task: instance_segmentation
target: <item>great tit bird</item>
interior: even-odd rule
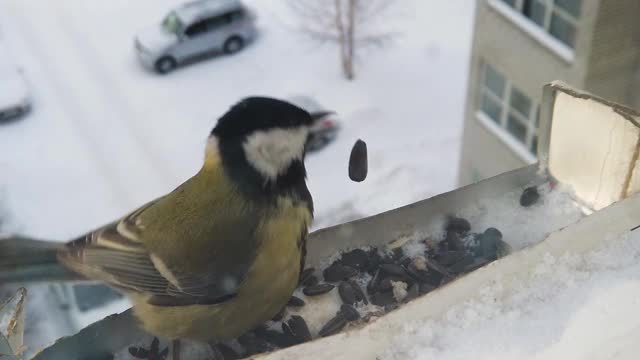
[[[307,188],[304,162],[305,146],[312,119],[306,111],[286,102],[266,97],[251,97],[243,100],[231,107],[218,121],[207,140],[204,163],[199,172],[168,194],[148,203],[116,221],[63,245],[28,241],[0,241],[0,268],[13,266],[17,272],[24,266],[56,262],[85,278],[103,281],[127,294],[133,303],[134,312],[145,329],[150,333],[167,338],[212,341],[234,338],[270,319],[284,307],[296,287],[304,263],[306,239],[313,215],[312,198]]]

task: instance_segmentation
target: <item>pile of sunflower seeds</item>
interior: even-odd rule
[[[301,273],[299,285],[285,307],[271,320],[239,338],[208,346],[181,340],[181,359],[208,358],[218,360],[243,358],[292,346],[337,333],[349,328],[372,320],[463,275],[487,264],[508,253],[511,247],[502,239],[502,232],[493,226],[493,221],[487,222],[468,215],[475,222],[484,224],[482,228],[472,227],[467,219],[457,216],[449,216],[440,230],[424,236],[418,235],[396,239],[390,239],[390,243],[379,247],[363,247],[336,254],[316,269],[308,268]],[[161,360],[174,359],[171,352],[175,350],[167,339],[143,339],[138,343],[129,347],[115,359],[136,359]],[[523,208],[528,208],[540,203],[546,192],[538,186],[530,186],[519,194],[519,205]],[[507,225],[503,224],[505,232],[509,233]]]
[[[464,218],[450,217],[438,238],[434,241],[430,238],[419,240],[421,251],[416,254],[415,243],[412,251],[405,251],[402,245],[391,250],[372,247],[354,249],[343,253],[334,261],[321,269],[306,268],[301,274],[299,287],[287,304],[272,320],[257,329],[238,338],[236,346],[219,345],[225,359],[236,359],[260,353],[284,348],[340,332],[351,324],[365,322],[397,308],[403,304],[431,291],[461,275],[468,273],[497,259],[506,246],[498,229],[491,227],[480,233],[472,232],[470,223]]]

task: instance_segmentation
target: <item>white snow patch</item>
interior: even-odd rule
[[[573,198],[571,190],[559,185],[551,190],[550,183],[546,183],[537,187],[541,197],[537,203],[529,207],[520,207],[519,200],[523,189],[506,193],[496,199],[485,199],[462,210],[456,215],[466,218],[471,224],[472,232],[482,232],[490,227],[494,227],[503,233],[503,240],[509,244],[514,251],[540,242],[549,234],[581,219],[584,215],[580,207]]]
[[[535,268],[528,281],[524,282],[517,293],[502,300],[500,284],[484,290],[482,300],[470,302],[453,307],[437,321],[418,322],[407,324],[401,334],[395,335],[394,345],[380,358],[388,360],[423,359],[523,359],[634,359],[640,349],[637,337],[640,327],[640,317],[636,316],[640,298],[640,235],[635,235],[622,240],[614,246],[583,256],[570,255],[559,258],[549,256]]]
[[[396,301],[401,302],[407,295],[407,290],[408,286],[407,283],[400,281],[391,281],[392,288],[394,299],[395,297]]]
[[[285,316],[286,321],[292,315],[299,315],[303,317],[306,322],[312,336],[315,338],[322,327],[331,319],[335,316],[340,309],[342,302],[340,298],[336,287],[327,293],[315,296],[306,296],[303,294],[301,289],[297,289],[294,295],[304,300],[306,304],[302,308],[287,307],[287,313]]]

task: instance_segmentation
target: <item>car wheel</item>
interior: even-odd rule
[[[244,41],[241,37],[237,36],[233,36],[226,40],[223,46],[223,50],[225,54],[232,54],[237,52],[241,50],[244,46]]]
[[[165,74],[170,72],[176,68],[177,64],[176,60],[173,58],[169,56],[165,56],[156,61],[155,66],[155,68],[158,73]]]

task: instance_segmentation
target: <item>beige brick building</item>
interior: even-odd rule
[[[459,177],[459,185],[465,185],[536,161],[538,114],[543,85],[553,80],[562,80],[575,87],[635,108],[640,108],[640,0],[477,0],[472,52],[471,56]]]

